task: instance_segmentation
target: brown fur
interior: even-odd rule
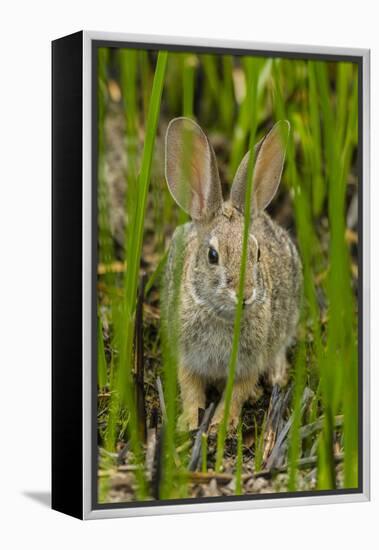
[[[227,202],[217,201],[219,180],[211,177],[200,185],[201,200],[189,196],[184,208],[191,213],[192,203],[197,207],[194,221],[177,228],[174,234],[166,269],[162,306],[163,317],[167,320],[169,330],[176,317],[169,312],[174,303],[176,266],[182,265],[178,313],[179,329],[179,382],[181,390],[183,413],[180,420],[181,427],[196,428],[198,421],[198,408],[204,408],[206,385],[214,383],[225,384],[228,374],[228,364],[232,345],[234,321],[239,281],[244,221],[241,198],[246,186],[247,163],[238,170],[232,189],[231,200]],[[245,304],[243,312],[238,359],[229,420],[231,428],[236,425],[244,401],[257,398],[257,386],[260,374],[266,374],[272,383],[285,384],[287,375],[286,350],[296,331],[302,283],[301,266],[297,251],[286,231],[270,219],[263,209],[271,199],[279,184],[284,158],[284,149],[280,145],[278,134],[284,129],[282,124],[277,132],[272,131],[260,145],[254,173],[253,213],[251,222],[244,296]],[[196,154],[204,157],[199,159],[191,157],[191,166],[215,157],[208,150],[211,146],[206,138],[204,151],[196,149]],[[223,396],[214,415],[213,424],[218,425],[224,413],[224,401]],[[218,251],[218,262],[215,266],[209,262],[208,253],[210,246]],[[172,184],[172,171],[166,170],[167,180],[175,199]],[[198,204],[204,203],[202,215],[198,217]],[[176,128],[175,140],[180,139],[180,128]],[[169,157],[170,136],[168,131],[167,152]],[[212,205],[207,205],[207,197],[211,197]],[[206,164],[202,168],[202,174],[207,172]],[[181,185],[191,185],[184,179]],[[199,133],[199,127],[195,126],[195,133]],[[187,131],[189,122],[185,118]]]

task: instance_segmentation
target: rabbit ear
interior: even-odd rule
[[[222,196],[220,180],[214,151],[207,137],[200,127],[193,120],[183,117],[172,120],[169,124],[166,134],[165,161],[165,172],[167,184],[172,195],[177,204],[195,220],[199,220],[210,217],[222,206]]]
[[[282,173],[285,157],[286,148],[290,129],[290,125],[288,121],[284,120],[277,123],[265,137],[256,145],[254,150],[255,158],[255,163],[253,175],[253,213],[266,208],[275,195],[279,185]],[[250,153],[249,151],[243,159],[235,175],[231,192],[231,203],[241,211],[244,211],[248,164]]]

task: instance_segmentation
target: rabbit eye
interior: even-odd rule
[[[218,264],[219,257],[218,253],[214,248],[210,247],[208,251],[208,259],[211,264]]]

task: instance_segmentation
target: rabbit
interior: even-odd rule
[[[198,409],[205,409],[206,389],[209,385],[220,385],[225,387],[232,344],[239,283],[244,222],[245,198],[249,153],[245,155],[236,173],[228,201],[223,200],[215,153],[206,135],[197,123],[185,117],[172,119],[167,128],[165,147],[165,176],[169,191],[176,202],[193,220],[175,229],[170,247],[164,275],[162,306],[162,315],[166,320],[168,333],[177,337],[178,353],[178,377],[183,411],[179,419],[179,429],[194,430],[198,425]],[[236,428],[243,404],[249,399],[256,400],[259,395],[258,383],[260,375],[265,375],[271,384],[285,385],[287,378],[286,350],[296,335],[302,291],[302,267],[298,252],[287,232],[273,221],[265,211],[278,189],[285,159],[285,151],[290,129],[289,121],[279,121],[254,148],[255,158],[246,274],[243,298],[243,312],[237,362],[228,425],[229,431]],[[210,427],[216,430],[224,415],[224,397],[220,399]],[[175,285],[176,276],[175,269],[179,264],[181,270],[179,285]]]

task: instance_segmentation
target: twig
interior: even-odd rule
[[[256,472],[253,477],[263,477],[269,479],[278,473],[286,473],[288,469],[288,464],[277,468],[266,469]],[[296,467],[301,470],[304,469],[311,468],[317,465],[318,457],[316,456],[309,456],[311,457],[302,458],[297,461]],[[334,456],[334,461],[336,465],[344,461],[344,453],[339,453]]]
[[[161,409],[162,417],[164,423],[167,422],[167,413],[165,404],[164,397],[163,389],[160,377],[158,376],[156,380],[156,384],[158,392],[159,400]]]
[[[350,204],[348,208],[347,216],[346,220],[346,224],[349,229],[353,229],[357,226],[358,220],[358,192],[355,192],[355,193],[352,198]]]
[[[160,486],[162,478],[162,471],[164,460],[163,461],[164,443],[164,431],[166,425],[162,424],[157,434],[157,441],[155,447],[155,452],[152,470],[151,488],[151,492],[152,496],[155,500],[159,500],[160,496]]]
[[[157,432],[155,428],[149,428],[147,432],[147,441],[146,452],[145,463],[148,481],[152,481],[153,477],[154,461],[156,452],[157,436]]]
[[[303,439],[309,436],[322,429],[324,420],[322,416],[316,421],[304,426],[299,429],[299,435],[301,439]],[[287,441],[283,441],[280,448],[277,460],[270,466],[270,461],[267,462],[267,469],[274,469],[278,467],[280,463],[280,461],[283,457],[287,448]],[[344,419],[343,415],[339,415],[334,418],[334,427],[337,428],[341,427],[343,425]],[[316,440],[310,451],[310,456],[314,456],[317,448],[317,440]],[[302,414],[306,406],[307,405],[303,403],[302,410]],[[306,459],[300,459],[301,461]]]
[[[233,480],[235,476],[233,474],[213,472],[191,472],[190,479],[193,483],[208,483],[214,479],[219,483],[226,484]],[[242,474],[242,481],[244,483],[251,479],[262,477],[269,480],[279,473],[286,473],[288,469],[288,465],[286,465],[270,470],[266,469],[259,471],[254,474]],[[299,459],[297,462],[297,468],[302,470],[304,469],[311,468],[317,465],[318,457],[316,456]],[[334,455],[334,461],[336,465],[344,461],[344,456],[343,452],[338,454]]]
[[[319,419],[314,422],[304,426],[300,428],[299,432],[301,439],[305,438],[319,430],[322,429],[324,423],[324,419],[325,418],[321,417]],[[343,415],[339,415],[334,418],[334,427],[337,428],[341,427],[343,425],[344,419]]]
[[[208,483],[214,479],[219,483],[226,484],[233,480],[234,476],[231,474],[226,473],[210,472],[199,472],[195,471],[190,473],[190,478],[191,482],[196,483]]]
[[[211,403],[204,413],[203,418],[196,434],[194,445],[192,451],[190,462],[188,468],[191,471],[195,471],[199,466],[201,458],[201,454],[202,434],[207,431],[215,408],[214,403]]]
[[[150,417],[150,421],[149,426],[150,428],[154,428],[156,429],[158,425],[158,417],[159,413],[158,408],[159,407],[153,406],[151,410]]]
[[[284,426],[278,437],[274,447],[269,458],[266,463],[266,469],[269,470],[273,468],[277,468],[282,460],[284,453],[284,443],[286,439],[292,424],[294,420],[294,414],[292,414]],[[303,414],[305,409],[314,395],[313,391],[306,387],[303,393],[301,405],[301,415]]]
[[[264,440],[263,463],[266,462],[274,447],[279,429],[285,410],[287,407],[292,391],[292,384],[285,393],[280,389],[278,385],[274,385],[272,391],[267,418]]]

